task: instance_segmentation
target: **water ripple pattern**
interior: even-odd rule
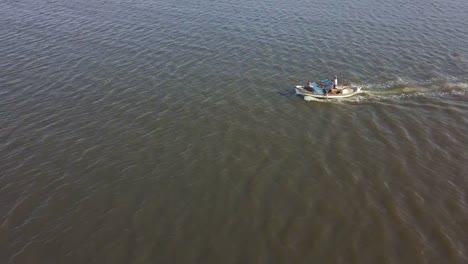
[[[0,263],[373,263],[468,263],[468,214],[468,2],[464,0],[441,1],[299,0],[228,1],[146,0],[4,0],[0,2]],[[364,93],[348,99],[306,101],[294,94],[293,86],[337,74],[341,82],[363,86]]]

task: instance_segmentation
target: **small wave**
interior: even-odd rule
[[[373,100],[402,99],[418,97],[427,97],[450,96],[463,96],[468,94],[468,82],[452,79],[454,80],[447,81],[447,79],[442,80],[434,79],[429,81],[415,82],[400,80],[394,82],[376,83],[362,84],[363,90],[358,97],[352,97],[345,100],[352,101]]]
[[[369,83],[353,84],[361,86],[366,90],[390,90],[408,88],[434,88],[447,87],[468,88],[468,79],[464,78],[458,78],[451,76],[446,76],[444,77],[438,77],[425,80],[414,80],[406,78],[400,77],[395,80],[375,83]]]

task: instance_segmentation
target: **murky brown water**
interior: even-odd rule
[[[468,2],[463,0],[443,1],[336,1],[270,0],[257,2],[144,0],[128,1],[68,1],[0,1],[0,263],[466,263],[468,259],[468,117]],[[365,87],[365,94],[342,101],[306,101],[294,94],[293,86],[336,74],[344,81]]]

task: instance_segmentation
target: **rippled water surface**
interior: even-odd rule
[[[1,0],[0,5],[0,263],[468,263],[468,2],[464,0],[433,1],[329,0],[195,1],[177,0]],[[293,86],[337,74],[341,82],[362,86],[365,92],[351,99],[306,101],[294,94]]]

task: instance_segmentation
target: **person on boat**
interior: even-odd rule
[[[312,84],[309,80],[306,85],[305,84],[304,89],[311,91],[312,91]]]
[[[329,94],[339,94],[340,90],[341,89],[336,88],[338,87],[338,80],[336,74],[333,82],[333,86],[332,88],[329,92]]]

